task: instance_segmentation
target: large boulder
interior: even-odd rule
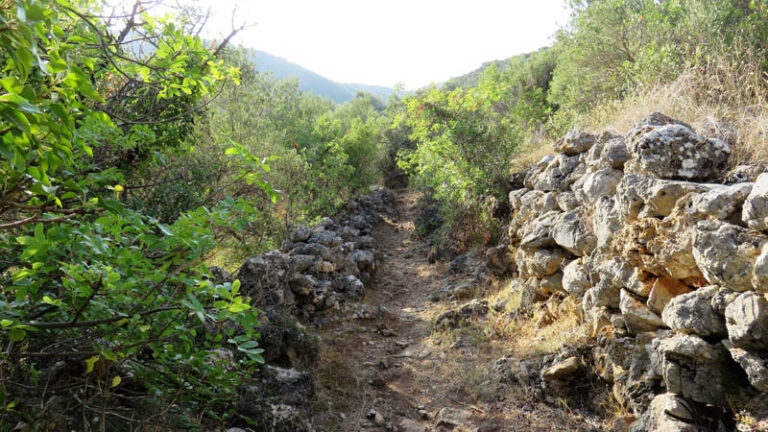
[[[758,177],[752,190],[743,205],[742,218],[745,223],[751,228],[763,231],[768,229],[768,173],[763,173]]]
[[[752,280],[754,265],[763,245],[766,241],[766,237],[735,225],[720,221],[702,221],[697,223],[692,233],[693,255],[698,266],[709,283],[720,285],[735,291],[747,291],[755,288]]]
[[[734,364],[726,348],[721,344],[710,344],[698,336],[679,334],[660,342],[657,349],[663,354],[663,374],[667,389],[671,392],[701,403],[723,405],[727,402],[727,394],[733,391],[740,383],[734,372]]]
[[[554,241],[560,246],[577,256],[582,256],[590,254],[595,248],[597,244],[597,239],[588,227],[585,215],[579,210],[574,210],[561,214],[551,229],[551,235]]]
[[[626,165],[627,172],[644,174],[665,179],[696,180],[712,180],[721,176],[731,152],[730,147],[724,142],[718,139],[706,139],[693,132],[689,127],[679,124],[669,124],[655,127],[646,133],[628,141],[628,148],[633,157]]]
[[[719,290],[719,286],[701,288],[689,293],[680,295],[670,300],[664,309],[662,315],[665,324],[674,330],[680,332],[694,334],[704,337],[715,336],[722,336],[726,334],[726,328],[724,320],[711,306],[711,299]]]
[[[768,349],[768,302],[764,295],[751,292],[746,292],[741,294],[726,307],[725,312],[726,323],[729,340],[738,347],[749,349],[763,350]]]

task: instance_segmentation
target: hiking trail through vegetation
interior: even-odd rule
[[[435,301],[435,292],[447,284],[460,284],[471,279],[471,275],[454,272],[448,262],[429,263],[427,245],[415,236],[416,206],[419,194],[410,190],[396,191],[398,217],[384,220],[374,231],[374,237],[386,255],[365,298],[371,318],[354,321],[342,320],[323,329],[321,354],[318,367],[318,392],[317,421],[336,425],[340,431],[375,430],[427,431],[456,430],[464,431],[531,430],[539,431],[596,429],[583,416],[565,408],[558,408],[535,401],[530,389],[520,385],[505,389],[488,375],[489,366],[505,353],[505,343],[486,340],[474,330],[463,327],[451,330],[439,330],[434,322],[447,311],[470,300]],[[470,317],[469,320],[488,320],[492,318]]]

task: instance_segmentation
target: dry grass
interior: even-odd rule
[[[581,345],[586,343],[588,338],[588,330],[582,319],[580,306],[576,300],[570,297],[563,299],[553,298],[539,306],[532,315],[515,313],[520,307],[521,292],[504,290],[499,292],[491,302],[503,301],[505,305],[504,311],[500,313],[493,312],[489,320],[490,329],[498,338],[508,341],[512,352],[523,358],[549,353],[553,353],[567,346]]]
[[[768,163],[768,76],[762,69],[759,58],[750,51],[736,46],[711,57],[697,66],[689,68],[672,82],[650,85],[640,90],[634,95],[623,100],[602,104],[589,114],[577,120],[586,130],[608,130],[618,133],[625,133],[642,117],[654,111],[658,111],[689,124],[700,134],[721,139],[729,143],[734,151],[731,161],[733,165],[741,163]]]
[[[520,171],[537,162],[546,156],[551,155],[555,153],[550,139],[543,135],[536,135],[519,151],[519,155],[515,158],[513,171]]]

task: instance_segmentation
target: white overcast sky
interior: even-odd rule
[[[472,71],[485,62],[535,50],[552,42],[552,37],[558,28],[567,24],[569,13],[564,0],[329,0],[185,0],[197,5],[211,7],[214,15],[208,24],[214,35],[226,34],[231,26],[232,10],[237,6],[235,20],[256,23],[237,37],[236,42],[276,55],[336,81],[392,86],[399,82],[405,83],[407,89],[414,89]]]

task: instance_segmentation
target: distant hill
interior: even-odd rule
[[[492,65],[496,65],[499,69],[503,69],[508,64],[515,61],[523,62],[535,53],[527,53],[500,60],[495,60],[483,63],[480,67],[466,74],[456,77],[454,77],[445,82],[441,87],[445,89],[451,90],[458,87],[469,88],[477,86],[479,82],[479,78],[483,71]]]
[[[280,79],[294,77],[298,79],[299,87],[302,91],[310,92],[330,99],[337,103],[342,103],[354,98],[357,91],[365,91],[379,96],[385,101],[392,92],[392,88],[381,86],[377,86],[353,83],[340,83],[326,78],[308,69],[268,53],[254,49],[248,49],[248,56],[255,64],[258,71],[263,72],[270,72]]]

